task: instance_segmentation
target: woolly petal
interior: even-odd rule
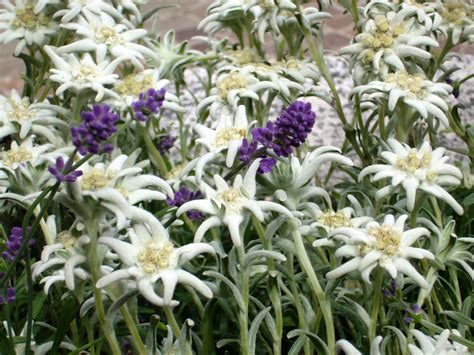
[[[214,216],[207,219],[203,222],[200,225],[195,234],[194,239],[194,243],[200,242],[204,236],[207,231],[213,227],[214,227],[218,226],[222,224],[221,220],[218,217]]]
[[[421,275],[407,260],[402,258],[397,258],[399,259],[394,260],[394,264],[399,272],[409,277],[414,281],[421,287],[426,289],[430,286],[427,282]]]
[[[335,279],[344,275],[350,272],[354,271],[358,269],[360,264],[361,258],[354,258],[343,264],[334,270],[326,274],[326,278],[331,279]]]
[[[213,294],[211,290],[205,283],[195,276],[183,270],[177,270],[176,273],[178,274],[178,278],[179,282],[188,285],[192,287],[199,292],[204,296],[208,298],[212,298]]]
[[[124,279],[130,278],[131,275],[127,269],[122,269],[120,270],[114,271],[104,276],[97,281],[96,286],[98,288],[102,288],[108,286],[108,285]]]
[[[120,240],[116,238],[108,237],[100,237],[98,240],[99,243],[106,245],[113,249],[115,253],[117,253],[121,260],[123,262],[127,265],[132,265],[136,263],[138,252],[137,248],[131,244]]]

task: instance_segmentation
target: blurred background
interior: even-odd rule
[[[177,33],[177,39],[181,41],[189,39],[193,36],[198,35],[203,35],[204,33],[198,31],[197,26],[201,20],[205,17],[207,7],[214,2],[210,0],[150,0],[146,6],[144,6],[145,12],[159,5],[170,4],[176,5],[172,8],[167,8],[160,11],[158,26],[159,33],[164,33],[169,30],[174,29]],[[353,35],[352,28],[352,20],[350,15],[343,13],[340,7],[336,5],[328,10],[334,17],[327,21],[324,27],[325,31],[324,45],[326,50],[332,51],[336,51],[342,47],[349,44]],[[21,61],[12,56],[16,43],[11,43],[8,45],[1,45],[0,58],[0,93],[4,94],[8,92],[13,88],[19,88],[21,85],[19,78],[20,74],[24,69]],[[474,54],[474,45],[459,47],[458,52],[462,54]]]

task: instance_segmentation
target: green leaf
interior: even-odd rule
[[[59,347],[63,340],[66,334],[66,331],[69,329],[69,325],[72,321],[79,313],[79,305],[75,297],[70,297],[65,300],[63,309],[61,311],[61,315],[58,321],[58,327],[57,327],[53,342],[53,346],[51,350],[51,354],[57,354]]]
[[[287,334],[288,338],[291,338],[299,335],[301,337],[305,336],[310,338],[318,351],[317,354],[329,354],[329,350],[325,342],[319,337],[317,335],[306,330],[300,329],[296,329],[291,331]]]
[[[42,292],[37,294],[33,302],[33,308],[32,315],[33,319],[36,319],[43,306],[46,299],[47,299],[47,295],[46,295]]]
[[[267,307],[267,308],[261,311],[254,319],[250,327],[249,334],[248,343],[249,353],[251,354],[255,354],[256,342],[257,333],[261,323],[265,317],[269,312],[271,309],[271,307]]]
[[[113,303],[109,308],[106,315],[106,319],[109,324],[113,327],[113,324],[119,310],[127,301],[133,297],[134,297],[139,294],[139,293],[138,289],[132,289],[124,295],[119,298],[115,301]]]
[[[180,6],[176,4],[164,4],[156,7],[151,10],[143,15],[142,19],[142,23],[146,22],[149,18],[150,18],[157,12],[163,9],[170,8],[180,8]]]
[[[244,309],[244,303],[241,295],[239,290],[236,285],[231,282],[227,277],[214,271],[207,271],[203,273],[203,275],[213,277],[223,282],[229,287],[232,292],[237,303],[240,309]]]
[[[474,320],[470,318],[459,312],[455,311],[443,311],[440,313],[446,315],[459,323],[469,327],[474,327]]]

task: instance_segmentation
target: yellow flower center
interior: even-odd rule
[[[390,226],[383,225],[378,227],[373,227],[369,229],[368,234],[376,238],[375,249],[381,251],[388,256],[392,256],[398,253],[400,247],[401,235],[402,235],[401,231],[397,229]]]
[[[236,211],[240,210],[241,208],[241,204],[243,200],[244,199],[239,190],[238,190],[234,188],[230,188],[222,192],[219,196],[220,200],[230,209]]]
[[[245,49],[240,50],[230,51],[227,53],[228,55],[235,64],[241,66],[247,64],[253,63],[257,63],[261,62],[261,59],[258,54],[253,51],[253,50],[245,48],[247,49]]]
[[[463,26],[467,18],[473,18],[473,12],[462,2],[452,1],[448,1],[442,6],[441,14],[445,21],[460,27]]]
[[[218,94],[222,99],[226,99],[228,95],[231,90],[242,89],[246,88],[248,84],[247,79],[243,76],[237,73],[231,73],[217,83]]]
[[[104,188],[108,185],[109,180],[114,178],[115,174],[109,172],[102,168],[94,168],[89,171],[83,174],[81,184],[81,188],[85,190],[98,190]]]
[[[178,164],[170,171],[165,174],[165,178],[168,180],[178,178],[183,170],[184,166],[183,164]]]
[[[49,23],[49,19],[45,16],[40,14],[36,14],[34,11],[34,4],[28,4],[23,8],[17,8],[15,12],[16,16],[11,25],[14,28],[25,28],[29,30],[35,30],[39,26],[43,25],[44,26]]]
[[[406,73],[408,72],[401,71],[394,73],[388,74],[387,78],[386,78],[385,82],[389,83],[393,83],[399,87],[400,89],[410,93],[413,96],[421,99],[426,96],[426,91],[423,86],[423,82],[425,79],[424,75],[418,74],[413,75]]]
[[[14,121],[31,120],[34,116],[35,110],[30,110],[30,107],[28,98],[24,98],[20,101],[15,101],[12,99],[9,100],[9,102],[12,107],[12,108],[8,113],[11,120]]]
[[[81,64],[81,65],[75,67],[73,71],[74,79],[79,82],[81,82],[81,83],[94,81],[97,75],[96,67],[85,64]]]
[[[402,23],[396,26],[391,27],[387,18],[383,17],[376,20],[375,25],[375,34],[366,34],[363,38],[362,42],[368,47],[376,51],[386,48],[392,48],[395,44],[395,40],[406,31]]]
[[[121,95],[127,95],[138,96],[142,92],[152,87],[152,78],[149,74],[141,77],[135,74],[131,74],[124,77],[123,81],[116,85],[116,91]]]
[[[5,160],[4,159],[4,164],[7,166],[11,166],[15,163],[23,163],[33,158],[32,152],[26,148],[24,147],[20,147],[17,149],[12,149],[8,151],[7,150],[6,156],[7,156]]]
[[[405,158],[398,158],[396,164],[397,168],[406,172],[410,174],[414,174],[418,169],[429,168],[431,163],[431,155],[429,152],[425,152],[420,156],[418,151],[416,149],[412,149]]]
[[[343,227],[351,227],[352,225],[351,219],[347,217],[346,216],[342,211],[335,212],[333,211],[328,211],[324,213],[318,218],[318,222],[332,229]]]
[[[168,242],[163,244],[159,244],[155,242],[149,242],[146,246],[138,255],[137,259],[144,272],[148,274],[152,274],[162,269],[164,269],[170,266],[170,262],[171,256],[174,250],[173,245]]]
[[[108,44],[113,44],[119,42],[119,43],[123,43],[123,39],[122,38],[113,27],[103,27],[99,29],[98,29],[95,35],[97,40],[100,42]]]
[[[228,146],[229,142],[233,140],[241,140],[245,137],[247,132],[246,129],[242,128],[237,128],[231,127],[233,128],[226,128],[218,131],[216,135],[216,145],[217,147]]]
[[[76,238],[68,231],[64,231],[60,233],[59,233],[57,237],[58,242],[62,244],[63,244],[66,249],[70,249],[74,247],[76,242]]]

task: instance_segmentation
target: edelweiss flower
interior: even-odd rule
[[[0,30],[4,30],[0,35],[0,42],[5,44],[15,40],[19,39],[19,42],[15,49],[14,55],[18,56],[25,46],[35,44],[39,46],[44,45],[48,38],[56,33],[54,26],[54,22],[43,13],[35,12],[35,6],[33,2],[29,0],[16,0],[14,5],[8,1],[1,2],[5,9],[0,9]]]
[[[245,11],[248,0],[220,0],[211,4],[207,10],[208,16],[201,21],[198,26],[198,29],[207,32],[211,35],[215,33],[221,29],[226,27],[225,24],[235,20],[239,17],[245,17]]]
[[[7,321],[3,321],[3,325],[7,335],[11,340],[15,339],[14,343],[15,355],[21,355],[25,354],[26,350],[26,343],[25,343],[27,328],[27,324],[26,322],[20,334],[16,336],[14,329],[10,327]],[[31,350],[34,355],[46,355],[50,352],[53,347],[54,341],[49,341],[40,345],[36,343],[33,336],[31,340],[30,347]],[[60,348],[72,351],[76,350],[76,347],[70,342],[66,342],[64,341],[59,344],[59,348]]]
[[[98,58],[104,58],[106,53],[118,58],[122,61],[129,60],[136,67],[143,69],[143,65],[140,61],[145,59],[145,56],[155,59],[155,53],[150,49],[134,42],[144,38],[147,34],[146,29],[128,29],[126,25],[122,24],[117,24],[112,17],[102,11],[98,17],[89,12],[85,12],[75,23],[71,23],[60,25],[63,27],[76,32],[80,36],[86,37],[85,38],[62,47],[58,51],[62,53],[68,52],[85,51],[96,51]]]
[[[170,81],[165,79],[160,79],[160,73],[158,69],[148,69],[134,74],[130,74],[117,81],[114,86],[114,90],[119,99],[111,99],[111,105],[121,110],[125,110],[132,105],[133,102],[136,101],[141,92],[145,92],[151,88],[158,89],[164,88],[168,85]],[[176,95],[172,94],[167,90],[165,95],[165,99],[163,103],[162,109],[169,109],[176,112],[186,112],[186,109],[179,105],[179,99]]]
[[[194,241],[197,242],[201,241],[204,235],[210,228],[221,225],[226,225],[229,229],[231,239],[235,246],[240,247],[242,244],[242,238],[240,230],[241,225],[250,211],[260,222],[264,220],[264,211],[274,211],[290,218],[294,216],[284,207],[274,202],[268,201],[259,201],[255,199],[256,189],[256,185],[255,176],[260,164],[260,159],[257,159],[249,168],[244,177],[237,175],[232,186],[229,186],[223,178],[218,175],[214,175],[214,179],[217,190],[212,188],[203,182],[202,189],[206,199],[199,199],[190,201],[181,206],[176,213],[180,215],[191,210],[197,210],[210,215],[199,227],[195,234]]]
[[[463,345],[456,342],[452,342],[452,343],[448,340],[450,333],[458,336],[462,336],[456,329],[450,330],[446,329],[439,335],[434,336],[434,338],[426,335],[418,330],[414,329],[411,331],[415,337],[420,345],[420,348],[412,344],[408,345],[411,355],[453,355],[472,354],[467,347]]]
[[[278,199],[284,203],[291,211],[295,211],[299,210],[300,201],[309,199],[315,196],[321,196],[327,201],[329,206],[331,204],[329,194],[322,188],[309,185],[310,182],[323,163],[331,161],[350,166],[353,165],[352,161],[348,158],[341,155],[338,148],[328,146],[324,146],[316,149],[305,155],[302,164],[296,156],[291,156],[290,164],[277,164],[269,174],[264,174],[263,176],[273,188]]]
[[[346,207],[336,211],[330,209],[323,211],[316,205],[315,217],[316,221],[310,225],[312,230],[323,228],[322,229],[326,232],[326,236],[328,235],[333,238],[321,238],[314,241],[312,245],[315,247],[324,246],[336,247],[334,240],[340,238],[334,238],[335,236],[331,233],[336,229],[345,227],[348,228],[360,228],[369,222],[373,220],[373,218],[368,216],[356,216],[354,209],[350,207]],[[344,239],[344,236],[336,236],[341,237]]]
[[[251,68],[242,68],[219,76],[215,87],[211,89],[210,94],[208,97],[201,101],[197,107],[197,112],[199,113],[206,107],[211,105],[210,110],[211,115],[216,116],[220,113],[217,111],[227,104],[236,109],[240,102],[241,98],[249,98],[253,100],[260,100],[260,92],[269,89],[278,91],[281,89],[277,84],[270,81],[260,81],[256,76],[251,73]]]
[[[448,96],[452,89],[450,85],[443,83],[435,83],[429,80],[423,74],[410,74],[404,71],[399,71],[387,75],[384,81],[373,81],[366,85],[359,86],[352,90],[352,93],[371,93],[370,98],[383,97],[388,99],[388,107],[390,111],[393,111],[400,99],[405,104],[413,108],[425,119],[431,114],[446,127],[449,127],[449,122],[444,112],[448,111],[449,107],[444,98]]]
[[[385,15],[379,14],[375,15],[366,22],[363,33],[359,34],[355,38],[356,43],[340,49],[340,54],[352,54],[357,55],[355,65],[353,69],[355,78],[362,78],[366,71],[363,67],[372,66],[371,70],[376,74],[380,73],[382,78],[388,74],[390,67],[400,70],[405,70],[405,66],[402,59],[406,57],[413,57],[425,59],[430,59],[432,54],[418,47],[427,46],[438,47],[438,42],[430,37],[424,36],[426,30],[415,23],[415,17],[405,20],[407,14],[403,12],[389,12]]]
[[[127,217],[131,213],[129,207],[143,201],[154,200],[165,200],[167,196],[163,193],[152,189],[153,187],[158,188],[164,191],[171,197],[173,197],[173,192],[170,186],[163,180],[159,177],[147,174],[141,174],[144,165],[138,166],[134,166],[134,160],[137,156],[129,158],[127,155],[120,155],[108,164],[98,163],[93,166],[86,163],[80,167],[83,173],[71,186],[77,200],[81,201],[84,196],[90,196],[95,200],[100,201],[101,205],[108,209],[116,215],[119,230],[125,226]]]
[[[65,282],[67,288],[71,290],[75,290],[75,277],[84,280],[90,277],[89,273],[79,265],[87,262],[87,255],[84,247],[89,244],[90,238],[86,235],[82,235],[78,237],[74,236],[71,230],[67,230],[57,233],[55,216],[53,215],[48,217],[46,223],[49,235],[54,238],[53,243],[48,245],[44,246],[41,255],[41,259],[32,266],[32,275],[35,278],[46,271],[53,269],[53,273],[41,279],[40,283],[44,283],[44,293],[48,294],[50,287],[57,282]]]
[[[198,159],[196,167],[196,174],[197,180],[201,178],[205,165],[218,156],[220,152],[227,149],[226,162],[227,167],[232,167],[239,148],[242,143],[242,139],[246,137],[249,125],[246,115],[245,106],[241,105],[237,110],[233,119],[230,114],[222,116],[218,122],[216,128],[212,129],[200,124],[195,124],[194,129],[200,137],[195,141],[205,146],[210,151]]]
[[[463,37],[468,37],[472,32],[472,27],[474,24],[474,5],[469,4],[465,1],[448,0],[444,1],[437,0],[437,4],[438,10],[442,17],[443,21],[439,28],[447,38],[450,34],[452,37],[453,44],[458,44]]]
[[[378,265],[388,271],[392,278],[396,278],[398,272],[410,277],[419,285],[424,288],[428,288],[428,283],[407,260],[407,258],[416,258],[420,259],[425,258],[434,259],[434,255],[427,250],[420,248],[414,248],[410,246],[419,238],[424,235],[429,235],[429,231],[425,228],[421,227],[404,231],[404,225],[408,215],[402,215],[395,220],[394,215],[386,215],[383,224],[373,221],[367,223],[364,228],[356,228],[344,227],[335,229],[332,234],[336,234],[348,237],[348,242],[337,250],[335,254],[338,257],[353,257],[348,261],[326,275],[330,279],[334,279],[355,270],[359,270],[364,281],[370,284],[370,272]]]
[[[98,92],[94,101],[101,101],[105,95],[115,97],[118,95],[112,90],[105,86],[112,85],[117,81],[118,75],[113,73],[118,65],[123,61],[120,57],[111,62],[102,57],[98,57],[96,62],[89,53],[83,54],[81,60],[74,54],[67,54],[64,59],[55,52],[59,50],[48,46],[44,46],[45,51],[51,59],[56,68],[51,70],[50,80],[54,81],[61,84],[56,91],[56,95],[60,95],[65,91],[70,89],[77,93],[89,89]]]
[[[433,150],[426,140],[419,149],[409,147],[408,145],[400,143],[391,137],[388,141],[391,151],[385,151],[381,153],[381,157],[389,163],[385,165],[379,164],[370,166],[362,170],[359,176],[359,181],[369,174],[376,174],[372,179],[376,181],[386,178],[392,178],[391,185],[385,187],[376,192],[376,199],[380,199],[390,194],[400,185],[405,189],[407,197],[407,207],[409,211],[414,209],[417,189],[421,189],[427,193],[445,201],[459,214],[463,214],[463,209],[459,204],[447,191],[440,186],[445,185],[456,185],[460,184],[462,177],[461,171],[457,167],[444,163],[450,158],[444,157],[445,149],[441,147]]]
[[[336,353],[338,349],[343,351],[345,355],[362,355],[362,353],[355,348],[350,342],[344,339],[343,339],[336,341]],[[372,341],[370,349],[370,355],[379,355],[381,354],[380,349],[380,345],[383,339],[383,337],[382,336],[378,336]]]
[[[102,0],[67,0],[67,8],[57,11],[54,15],[54,17],[61,17],[61,23],[68,23],[81,13],[90,12],[96,15],[100,15],[101,12],[104,12],[117,19],[123,19],[123,15],[118,11],[113,6]]]
[[[365,13],[366,15],[379,5],[385,6],[396,12],[400,10],[399,14],[405,17],[415,14],[419,23],[424,25],[425,30],[428,31],[436,30],[442,22],[442,19],[436,8],[436,4],[432,2],[419,3],[418,0],[397,0],[393,1],[389,0],[375,0],[369,2],[365,8]]]
[[[137,225],[134,229],[130,229],[128,235],[131,243],[110,237],[102,237],[98,238],[99,243],[106,245],[118,254],[123,267],[106,275],[97,281],[96,287],[101,288],[120,280],[134,279],[137,287],[141,294],[150,302],[159,306],[175,306],[180,303],[172,299],[177,282],[191,286],[206,297],[211,298],[213,293],[206,284],[195,276],[181,268],[183,264],[200,254],[205,253],[215,254],[214,250],[210,245],[203,243],[193,243],[177,248],[173,246],[166,233],[152,233],[143,225]],[[163,285],[163,296],[157,295],[154,286],[160,279]]]
[[[60,142],[59,134],[54,125],[66,127],[67,123],[56,117],[56,113],[52,108],[54,107],[46,102],[31,104],[28,97],[22,97],[13,89],[9,98],[0,95],[0,122],[2,125],[0,128],[0,139],[13,134],[19,134],[19,139],[24,139],[30,132],[41,135],[48,139],[51,143],[56,144]]]
[[[288,59],[281,61],[275,63],[276,69],[278,70],[279,74],[287,77],[291,80],[299,82],[300,84],[304,84],[307,79],[311,79],[315,83],[319,81],[320,77],[319,70],[315,64],[309,61],[305,61],[294,58],[288,58]]]
[[[35,136],[31,136],[19,145],[16,141],[11,142],[10,150],[0,152],[0,168],[9,172],[14,175],[14,171],[18,169],[27,176],[31,176],[27,169],[27,164],[33,167],[36,167],[48,161],[52,161],[55,156],[50,154],[46,155],[44,154],[53,147],[51,144],[36,145],[33,143]]]

